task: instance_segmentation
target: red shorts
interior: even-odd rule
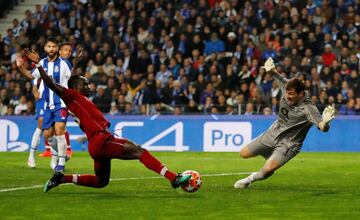
[[[126,139],[122,139],[114,137],[112,134],[108,133],[101,133],[96,135],[89,140],[89,144],[88,149],[90,156],[95,160],[103,160],[116,158],[120,158],[123,154],[124,144],[128,142],[128,140]]]

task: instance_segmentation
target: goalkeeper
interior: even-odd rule
[[[309,130],[313,124],[317,126],[320,131],[327,132],[329,128],[330,121],[334,119],[334,108],[328,105],[321,116],[316,106],[312,104],[309,96],[305,93],[303,82],[296,78],[288,80],[282,77],[276,69],[273,61],[270,57],[265,63],[264,67],[266,72],[270,73],[280,86],[283,94],[280,101],[279,112],[277,120],[271,125],[269,129],[259,136],[246,146],[241,149],[240,156],[244,158],[249,158],[261,155],[266,159],[264,166],[258,171],[243,179],[238,180],[234,185],[235,188],[247,188],[251,183],[259,180],[263,180],[269,177],[278,169],[298,154],[302,146],[304,140]]]

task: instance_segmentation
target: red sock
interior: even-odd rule
[[[176,174],[168,170],[167,169],[162,163],[153,156],[145,149],[144,150],[144,151],[140,157],[140,162],[144,164],[147,168],[154,171],[155,172],[164,176],[169,180],[172,182],[173,181],[176,179]]]
[[[73,175],[64,175],[64,183],[72,183],[73,179]]]
[[[50,150],[50,146],[51,147],[47,139],[47,138],[44,137],[44,140],[45,150]]]
[[[100,188],[105,186],[108,184],[101,184],[101,182],[99,178],[95,175],[85,174],[81,175],[77,175],[76,174],[72,175],[65,175],[64,178],[64,183],[73,183],[77,185],[85,186],[89,187]]]
[[[67,147],[67,149],[71,149],[70,144],[70,140],[68,131],[66,131],[65,134],[66,141]]]

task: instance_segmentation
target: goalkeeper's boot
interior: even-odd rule
[[[239,189],[241,189],[246,188],[250,186],[251,182],[248,178],[243,178],[245,179],[238,180],[236,183],[235,181],[234,188]]]
[[[40,157],[51,157],[52,153],[51,155],[51,152],[49,148],[46,148],[44,152],[38,155]]]
[[[55,172],[50,180],[48,180],[43,189],[44,192],[48,192],[51,189],[57,186],[61,183],[62,183],[62,180],[64,176],[65,175],[59,172]]]
[[[183,174],[177,174],[176,178],[171,184],[173,188],[177,188],[181,186],[186,185],[191,177],[191,174],[181,175]]]

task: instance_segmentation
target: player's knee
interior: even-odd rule
[[[252,157],[253,156],[248,147],[246,146],[242,148],[239,153],[241,157],[245,159],[248,158]]]
[[[140,147],[140,146],[133,143],[129,141],[124,146],[124,154],[130,159],[136,159],[140,158],[141,154],[143,153],[144,149]]]
[[[43,135],[44,133],[44,138],[47,139],[48,139],[53,136],[50,132],[44,132]]]
[[[106,187],[109,183],[109,179],[108,178],[106,179],[100,179],[97,185],[96,184],[96,188],[102,188]]]
[[[142,154],[144,150],[140,145],[135,145],[135,152],[134,153],[135,157],[139,159]]]

